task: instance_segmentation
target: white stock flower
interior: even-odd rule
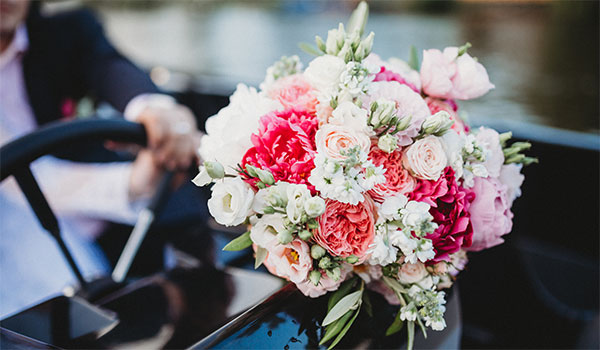
[[[373,242],[370,246],[369,253],[370,254],[369,263],[374,265],[378,265],[385,266],[392,263],[396,261],[398,249],[394,247],[387,241],[385,232],[377,232],[374,238]]]
[[[401,194],[397,194],[393,196],[386,198],[380,207],[379,211],[379,215],[386,219],[390,221],[395,220],[400,220],[400,210],[405,207],[408,202],[408,198]]]
[[[367,118],[368,112],[349,101],[342,102],[333,110],[331,118],[329,118],[328,123],[338,125],[345,126],[357,131],[362,132],[370,136],[374,134],[373,130],[367,125]]]
[[[483,177],[485,178],[489,176],[490,175],[487,168],[486,168],[484,164],[478,163],[470,165],[471,169],[470,169],[473,175],[479,177]]]
[[[255,88],[250,88],[243,84],[239,84],[235,92],[230,98],[230,104],[222,109],[215,115],[209,118],[206,123],[207,134],[202,137],[199,153],[202,158],[207,161],[216,161],[223,165],[226,174],[236,174],[235,168],[241,161],[247,150],[252,147],[251,138],[252,133],[257,133],[260,117],[272,111],[282,108],[280,103],[270,99],[257,92]]]
[[[402,215],[402,222],[405,226],[414,227],[418,226],[425,221],[428,221],[432,219],[431,214],[429,214],[430,205],[423,202],[411,201],[400,211]]]
[[[269,248],[279,243],[277,237],[277,233],[285,230],[284,219],[284,214],[277,213],[264,215],[252,226],[250,232],[250,239],[256,244],[264,248]]]
[[[233,226],[243,223],[249,214],[251,214],[251,208],[254,196],[254,192],[251,187],[240,178],[236,177],[234,178],[225,178],[221,181],[217,181],[212,188],[212,193],[211,197],[208,201],[208,208],[211,214],[220,225]]]
[[[383,166],[375,166],[371,161],[367,161],[363,163],[364,170],[363,173],[364,176],[359,177],[358,180],[359,184],[363,189],[365,191],[371,190],[375,185],[383,183],[386,181],[384,174],[386,170]]]

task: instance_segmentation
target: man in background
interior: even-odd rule
[[[59,221],[66,243],[87,279],[108,274],[110,267],[105,257],[94,241],[105,227],[106,221],[132,224],[152,193],[164,169],[183,171],[195,162],[199,135],[192,113],[169,97],[161,94],[147,76],[118,52],[107,40],[100,25],[89,12],[80,10],[47,17],[40,14],[39,3],[26,0],[1,0],[0,5],[0,145],[33,131],[41,125],[68,116],[71,105],[86,95],[109,103],[128,119],[144,124],[148,135],[148,149],[140,151],[134,162],[104,163],[76,163],[48,156],[33,162],[31,168]],[[13,179],[9,178],[0,185],[0,319],[59,292],[66,286],[74,284],[75,278],[51,236],[42,228]]]

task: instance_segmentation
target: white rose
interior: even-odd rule
[[[320,197],[316,196],[307,200],[304,204],[304,208],[306,212],[306,213],[310,218],[314,218],[319,216],[323,214],[325,210],[326,207],[324,199]]]
[[[276,213],[274,214],[263,215],[252,227],[250,231],[250,239],[256,244],[264,248],[269,249],[279,243],[276,235],[278,232],[282,232],[285,228],[284,223],[284,214]]]
[[[310,192],[305,184],[291,184],[287,186],[287,200],[286,213],[288,218],[292,223],[297,224],[301,222],[302,216],[304,213],[304,204],[311,196]]]
[[[254,196],[254,192],[249,185],[236,176],[235,178],[226,178],[216,183],[212,188],[212,193],[211,197],[208,201],[208,209],[217,222],[223,225],[230,226],[238,225],[244,222],[247,217],[251,212],[251,208]]]
[[[420,284],[428,277],[428,273],[424,264],[417,262],[415,263],[406,263],[402,265],[398,271],[398,279],[401,283],[406,284]]]
[[[313,87],[322,94],[331,95],[337,91],[341,73],[345,70],[346,64],[341,58],[330,55],[324,55],[318,57],[311,61],[308,67],[304,73],[304,76]]]
[[[202,137],[199,153],[204,160],[211,161],[216,161],[223,165],[225,172],[232,175],[236,174],[235,169],[242,159],[247,150],[252,147],[251,135],[257,132],[260,117],[272,111],[283,108],[279,102],[269,99],[257,92],[255,88],[250,88],[243,84],[239,84],[235,92],[230,98],[230,104],[222,109],[215,115],[206,120],[206,128],[207,134]]]
[[[417,178],[436,181],[441,175],[448,162],[443,146],[438,137],[437,137],[431,135],[417,141],[407,148],[407,150],[404,154],[402,160],[403,165]]]

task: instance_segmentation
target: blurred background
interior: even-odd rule
[[[518,138],[535,140],[532,154],[540,158],[540,164],[527,168],[522,198],[516,201],[513,231],[503,245],[470,256],[471,262],[459,279],[463,321],[462,347],[467,348],[597,348],[598,340],[599,165],[600,134],[599,87],[599,1],[411,1],[369,1],[371,15],[366,29],[376,33],[373,51],[385,59],[392,57],[407,59],[410,45],[423,49],[473,44],[469,52],[484,64],[496,88],[478,100],[461,102],[461,107],[473,124],[487,124],[503,131],[512,128]],[[283,55],[298,54],[305,65],[312,57],[298,49],[298,42],[313,43],[315,34],[326,38],[327,30],[346,20],[358,1],[294,0],[265,1],[201,0],[81,0],[77,1],[44,1],[44,10],[50,13],[84,5],[93,9],[103,22],[108,36],[118,49],[148,72],[158,86],[173,94],[203,118],[219,111],[239,81],[257,87],[263,79],[267,67]],[[582,190],[572,184],[583,184]]]
[[[407,59],[409,46],[414,44],[419,50],[472,43],[471,55],[478,57],[487,69],[496,89],[484,97],[464,104],[471,118],[517,120],[578,131],[598,133],[600,129],[598,98],[599,94],[599,51],[598,2],[590,0],[576,1],[369,1],[371,13],[366,30],[376,32],[373,50],[385,59],[392,57]],[[121,51],[150,72],[155,83],[169,90],[183,90],[191,88],[203,92],[229,94],[239,81],[256,86],[263,80],[266,68],[283,55],[298,54],[305,65],[312,58],[297,47],[298,42],[314,43],[315,34],[326,38],[327,30],[346,20],[358,1],[296,0],[263,1],[201,0],[158,1],[154,0],[84,0],[80,1],[48,1],[48,7],[57,10],[82,3],[96,10],[104,23],[108,36]]]

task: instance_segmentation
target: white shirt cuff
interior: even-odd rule
[[[147,108],[171,108],[176,105],[176,101],[173,97],[163,94],[158,94],[152,93],[150,94],[141,94],[133,98],[127,105],[124,111],[124,115],[127,120],[132,121],[136,121],[140,114]]]

